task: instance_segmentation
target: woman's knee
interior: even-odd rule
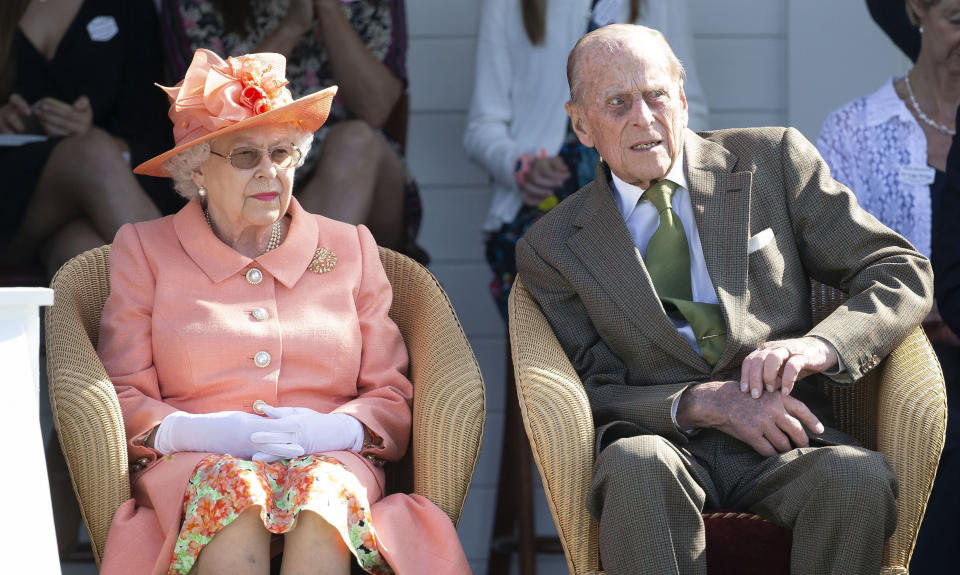
[[[339,123],[332,127],[326,137],[324,144],[324,154],[335,150],[337,154],[369,160],[372,154],[381,155],[386,144],[382,136],[368,124],[361,120],[350,120]]]
[[[315,564],[319,562],[328,563],[330,567],[329,572],[338,572],[349,568],[350,552],[346,546],[338,529],[314,512],[302,509],[298,514],[294,527],[285,534],[284,549],[284,562],[287,570],[306,564]],[[296,565],[289,565],[292,561]]]
[[[90,173],[97,173],[106,169],[117,168],[128,169],[119,146],[110,134],[100,128],[94,127],[85,133],[64,138],[54,149],[51,161],[59,162],[65,167],[70,167]]]

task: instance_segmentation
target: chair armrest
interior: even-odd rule
[[[99,327],[99,313],[109,288],[108,272],[109,246],[81,254],[66,264],[55,276],[51,285],[55,291],[55,304],[46,310],[45,329],[50,403],[57,432],[91,541],[96,561],[99,566],[112,517],[121,503],[130,498],[129,474],[126,439],[122,415],[114,388],[94,348],[90,333],[96,338]]]
[[[474,355],[446,294],[429,271],[411,259],[380,247],[381,260],[393,287],[394,299],[390,314],[401,330],[410,356],[410,378],[414,385],[412,454],[414,492],[428,498],[447,513],[457,525],[479,455],[485,418],[485,397],[483,380]]]
[[[890,573],[904,572],[912,553],[936,473],[945,438],[947,411],[945,387],[940,365],[923,331],[917,328],[887,357],[881,369],[877,423],[877,447],[887,458],[899,478],[898,515],[897,529],[884,546],[884,570]]]
[[[513,285],[509,301],[509,329],[521,414],[561,543],[564,548],[570,573],[579,574],[594,573],[598,570],[599,557],[596,521],[587,513],[586,502],[593,469],[595,431],[588,399],[578,375],[567,357],[540,308],[518,278]]]

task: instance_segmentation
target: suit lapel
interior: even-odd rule
[[[615,203],[608,183],[605,169],[598,169],[596,178],[582,193],[586,193],[583,209],[573,224],[581,229],[567,240],[568,247],[595,279],[600,287],[614,300],[628,318],[653,342],[670,355],[704,373],[710,373],[709,365],[684,341],[666,315],[659,301],[639,253]]]
[[[723,371],[739,350],[745,322],[748,260],[749,221],[752,171],[732,172],[738,158],[721,146],[703,139],[688,130],[685,135],[684,153],[686,160],[686,172],[691,200],[704,254],[707,269],[717,294],[726,321],[727,335],[725,348],[713,371]]]

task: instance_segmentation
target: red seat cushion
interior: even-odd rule
[[[706,548],[708,571],[709,575],[790,575],[790,556],[792,541],[792,532],[749,513],[719,511],[703,514],[706,531]]]

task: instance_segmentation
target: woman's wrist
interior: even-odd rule
[[[160,426],[158,423],[150,431],[146,437],[144,441],[144,445],[150,449],[154,449],[156,435]]]

